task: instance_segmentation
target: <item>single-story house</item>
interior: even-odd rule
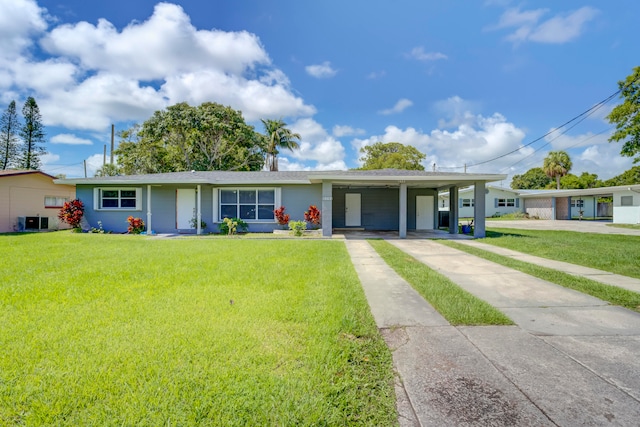
[[[640,224],[640,184],[637,185],[612,187],[613,207],[613,223],[632,224]]]
[[[485,188],[485,217],[499,216],[515,212],[522,212],[519,190],[498,186],[487,185]],[[474,188],[472,185],[471,187],[460,189],[458,193],[458,205],[460,217],[472,217],[475,205]],[[449,211],[449,192],[442,192],[439,196],[439,211]]]
[[[283,205],[292,220],[302,220],[304,212],[313,204],[321,210],[322,235],[331,236],[334,229],[396,230],[403,239],[408,230],[431,230],[438,227],[438,192],[446,190],[457,197],[458,188],[474,185],[476,194],[484,194],[486,183],[505,179],[506,175],[429,172],[386,169],[385,170],[244,172],[219,171],[203,172],[181,172],[143,175],[66,179],[60,179],[55,183],[76,186],[76,197],[85,203],[85,217],[91,226],[96,227],[99,220],[106,231],[122,232],[126,230],[128,216],[141,217],[146,223],[147,229],[157,233],[202,233],[202,222],[206,223],[206,230],[215,232],[225,217],[237,217],[249,224],[249,231],[270,232],[279,227],[273,211]],[[484,203],[477,203],[474,210],[475,224],[474,235],[479,238],[485,236]],[[458,204],[454,204],[450,209],[451,222],[450,233],[457,233]]]
[[[591,218],[602,217],[611,217],[613,214],[611,207],[611,203],[603,202],[598,202],[599,199],[612,197],[613,191],[618,187],[598,187],[600,188],[582,189],[558,190],[518,190],[518,194],[523,200],[523,212],[527,213],[530,217],[535,217],[541,219],[551,219],[564,220],[577,219],[581,217]]]
[[[54,185],[54,177],[40,171],[32,170],[1,170],[0,175],[0,233],[28,230],[49,230],[68,227],[60,223],[57,216],[60,209],[65,202],[74,198],[76,190],[74,185]]]

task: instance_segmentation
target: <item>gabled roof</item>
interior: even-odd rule
[[[24,175],[33,174],[40,174],[52,179],[56,178],[39,170],[0,170],[0,178],[10,176]]]
[[[318,183],[329,181],[339,184],[358,185],[398,185],[403,182],[409,185],[427,185],[432,188],[438,188],[453,185],[468,185],[478,181],[489,182],[505,179],[507,175],[493,174],[473,174],[414,171],[391,169],[377,170],[315,171],[204,171],[179,172],[141,175],[127,175],[121,176],[67,179],[59,179],[54,182],[61,184],[129,185],[136,184],[190,184],[237,185],[304,184]]]

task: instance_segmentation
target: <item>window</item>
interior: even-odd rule
[[[227,218],[238,218],[251,221],[275,221],[274,210],[276,207],[276,193],[275,189],[246,189],[219,189],[219,209],[220,219]]]
[[[474,199],[462,199],[462,207],[474,207]]]
[[[633,196],[621,196],[621,206],[633,206]]]
[[[506,199],[497,199],[497,206],[500,207],[514,207],[516,206],[515,199],[513,198],[510,198]]]
[[[571,202],[571,206],[574,207],[583,208],[584,206],[584,200],[580,199],[576,200],[572,199]]]
[[[65,202],[69,201],[69,198],[67,197],[49,196],[45,196],[45,198],[44,202],[45,208],[62,208]]]
[[[129,210],[133,211],[138,210],[142,210],[141,196],[142,190],[141,188],[96,188],[94,191],[94,206],[96,210]]]

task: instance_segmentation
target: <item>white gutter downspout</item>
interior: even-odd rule
[[[201,226],[201,186],[199,183],[197,186],[197,195],[196,226],[196,235],[200,235],[202,231]]]
[[[151,200],[151,185],[147,185],[147,222],[146,227],[147,231],[147,235],[150,235],[152,232],[152,221]]]

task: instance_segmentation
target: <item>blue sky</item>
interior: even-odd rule
[[[619,99],[606,103],[564,134],[558,131],[537,142],[530,143],[613,94],[622,80],[639,64],[638,25],[640,2],[628,0],[614,2],[548,1],[333,1],[318,2],[249,0],[243,1],[187,0],[177,3],[145,1],[27,0],[0,0],[0,105],[3,111],[12,99],[21,106],[27,96],[34,96],[40,107],[47,134],[44,171],[74,177],[83,176],[82,160],[87,160],[89,177],[102,163],[103,144],[109,144],[111,122],[120,130],[148,118],[157,110],[185,100],[194,106],[209,100],[241,109],[247,122],[261,130],[260,118],[282,118],[303,137],[300,151],[281,153],[279,169],[342,169],[358,167],[359,148],[378,141],[411,144],[427,155],[426,169],[462,172],[466,163],[469,172],[518,174],[540,165],[549,150],[566,150],[571,155],[576,175],[587,170],[605,180],[632,167],[632,160],[620,156],[620,144],[606,142],[612,128],[604,118]]]

